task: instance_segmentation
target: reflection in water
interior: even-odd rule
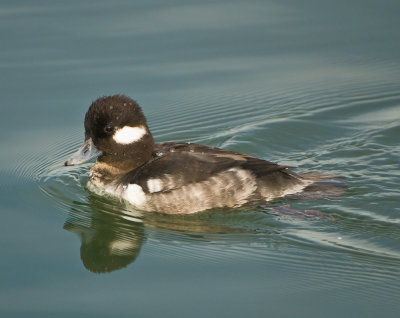
[[[235,227],[236,221],[232,227],[224,225],[218,223],[218,218],[211,218],[212,214],[205,213],[196,215],[182,216],[172,216],[155,213],[148,213],[144,215],[133,210],[127,210],[122,206],[117,204],[113,206],[114,201],[108,202],[98,195],[88,194],[88,204],[83,204],[77,201],[73,202],[69,215],[64,225],[65,229],[78,235],[81,241],[80,256],[85,267],[92,272],[99,273],[109,272],[123,268],[135,261],[139,254],[146,237],[145,228],[153,228],[185,234],[189,238],[200,238],[210,234],[256,233],[254,230]],[[220,216],[233,211],[230,209],[219,209],[218,214]]]
[[[106,200],[99,196],[88,194],[88,204],[76,201],[71,206],[64,229],[77,234],[81,240],[80,256],[85,267],[91,272],[100,273],[112,272],[126,267],[137,259],[143,245],[146,241],[152,251],[157,253],[157,258],[168,260],[172,257],[176,263],[184,257],[195,259],[206,264],[210,262],[229,262],[233,259],[244,259],[251,262],[262,261],[263,266],[277,266],[287,273],[285,278],[292,286],[290,291],[283,286],[278,287],[279,292],[330,290],[331,289],[346,290],[354,295],[363,294],[363,287],[374,283],[380,286],[382,297],[390,297],[394,287],[386,287],[387,283],[393,280],[398,273],[399,255],[386,250],[386,255],[382,254],[382,249],[370,245],[368,249],[350,238],[350,227],[357,227],[356,233],[360,233],[360,228],[377,227],[375,222],[364,220],[354,221],[340,214],[335,220],[325,214],[295,210],[282,205],[260,209],[249,207],[238,210],[229,209],[182,216],[153,213],[142,214],[127,210],[116,201]],[[344,237],[337,237],[340,232],[344,233]]]
[[[143,224],[134,219],[124,220],[121,216],[103,212],[96,209],[95,203],[92,205],[93,198],[89,197],[89,204],[82,210],[82,204],[77,203],[72,208],[68,218],[64,225],[64,229],[77,234],[81,240],[80,256],[85,267],[92,272],[99,273],[110,272],[125,267],[136,259],[139,253],[145,237]]]

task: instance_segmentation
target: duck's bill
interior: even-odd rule
[[[88,161],[101,155],[101,151],[100,151],[95,147],[91,138],[87,138],[77,152],[72,155],[65,163],[65,166],[70,166],[82,164]]]

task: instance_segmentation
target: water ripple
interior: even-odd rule
[[[83,137],[83,128],[57,133],[45,138],[46,142],[34,151],[25,150],[19,159],[6,173],[16,177],[20,183],[34,183],[53,205],[69,217],[64,228],[80,235],[83,246],[89,236],[101,237],[104,231],[109,231],[110,240],[102,242],[119,253],[125,253],[123,247],[136,245],[128,237],[140,238],[141,245],[148,236],[147,243],[153,247],[149,252],[184,260],[190,257],[199,261],[205,257],[214,262],[221,263],[232,257],[288,264],[288,269],[309,272],[302,288],[327,288],[334,285],[325,285],[318,280],[332,280],[337,288],[350,288],[353,282],[359,285],[367,284],[367,275],[372,282],[392,279],[394,274],[386,270],[380,271],[377,263],[386,258],[388,266],[399,261],[400,253],[398,248],[400,216],[398,194],[400,147],[394,141],[400,130],[399,112],[400,96],[397,91],[380,92],[379,87],[372,84],[362,90],[346,87],[305,91],[300,87],[293,87],[285,91],[256,89],[237,93],[206,96],[199,94],[167,101],[161,110],[148,115],[151,128],[157,140],[181,140],[203,142],[253,154],[266,159],[299,166],[298,171],[316,170],[347,175],[349,190],[344,197],[330,200],[298,201],[282,200],[273,204],[289,204],[297,210],[316,209],[333,218],[311,220],[293,216],[276,215],[267,208],[201,213],[195,216],[175,217],[132,211],[118,201],[90,194],[86,188],[87,176],[90,164],[72,168],[62,166],[65,159],[79,147]],[[362,275],[345,265],[349,258],[359,263],[361,268],[364,259],[369,264]],[[332,255],[339,255],[343,262],[335,263]],[[324,264],[328,267],[324,269],[314,264]],[[326,257],[332,257],[328,263]]]

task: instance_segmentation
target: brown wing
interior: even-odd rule
[[[205,180],[211,176],[228,169],[238,167],[249,170],[258,178],[264,178],[277,173],[287,174],[288,168],[244,154],[198,144],[180,143],[164,143],[156,145],[153,159],[148,163],[131,172],[123,181],[140,185],[145,193],[164,192],[179,188],[188,184],[200,182]]]

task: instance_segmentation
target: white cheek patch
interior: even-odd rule
[[[122,144],[129,144],[135,142],[139,140],[145,135],[147,134],[147,129],[143,126],[132,127],[128,126],[124,126],[123,128],[119,129],[114,133],[113,138],[117,143]]]

